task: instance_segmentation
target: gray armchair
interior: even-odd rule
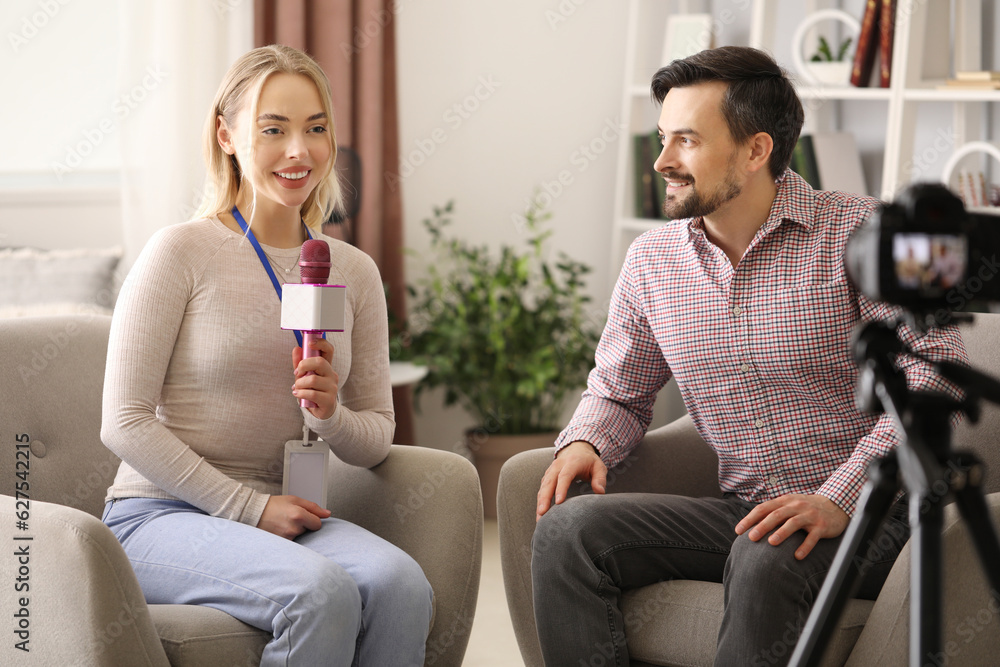
[[[118,460],[100,442],[101,401],[110,318],[103,315],[0,320],[0,436],[4,445],[0,463],[0,528],[5,554],[0,559],[0,607],[8,617],[8,628],[24,632],[0,647],[0,664],[49,665],[257,665],[268,634],[215,609],[186,605],[147,605],[123,549],[100,519],[105,493],[117,470]],[[370,470],[346,465],[331,456],[329,505],[335,515],[365,527],[407,551],[422,567],[434,590],[435,616],[427,647],[426,664],[456,666],[462,663],[476,606],[480,577],[483,514],[478,476],[469,462],[452,452],[394,445],[386,461]],[[11,647],[24,638],[28,652]],[[15,590],[17,577],[24,577],[24,590]],[[28,550],[23,559],[14,555],[15,548]]]
[[[712,583],[675,579],[626,593],[622,601],[626,632],[633,664],[712,666],[723,609],[723,586]],[[551,448],[522,453],[508,460],[501,472],[498,494],[498,514],[504,582],[515,633],[524,662],[529,667],[542,666],[533,613],[530,563],[537,491],[543,473],[553,458]],[[952,664],[975,665],[996,664],[1000,651],[1000,633],[983,616],[994,622],[999,601],[990,597],[988,584],[954,505],[946,509],[943,532],[944,566],[943,646]],[[609,474],[607,493],[649,492],[718,497],[717,460],[686,416],[666,426],[649,432],[632,454]],[[907,661],[910,547],[906,545],[876,601],[850,600],[829,645],[823,665],[905,665]],[[987,465],[986,497],[996,525],[1000,524],[1000,408],[984,405],[983,418],[974,426],[965,419],[954,436],[954,450],[973,450]],[[973,366],[1000,378],[1000,315],[978,315],[974,326],[963,328],[963,335]],[[584,485],[576,484],[575,493],[582,492]]]

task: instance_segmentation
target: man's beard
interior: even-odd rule
[[[675,172],[669,172],[662,176],[668,180],[673,180],[687,182],[690,192],[683,198],[668,194],[663,203],[663,214],[670,219],[681,219],[705,216],[713,213],[726,203],[739,196],[742,192],[742,188],[735,178],[734,172],[731,168],[726,174],[724,180],[715,191],[705,196],[701,195],[696,188],[693,177]]]

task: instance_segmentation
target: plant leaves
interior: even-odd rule
[[[426,388],[445,387],[445,404],[460,403],[495,433],[542,432],[553,428],[571,391],[584,387],[604,319],[585,313],[584,305],[591,301],[581,277],[591,272],[590,267],[559,252],[559,261],[552,265],[545,259],[544,246],[554,232],[540,226],[552,216],[539,205],[538,192],[517,224],[525,245],[520,248],[503,244],[496,253],[445,234],[454,202],[432,208],[433,216],[423,222],[432,239],[426,277],[406,289],[411,298],[406,329],[410,357],[428,367],[428,373],[416,389],[417,396]]]

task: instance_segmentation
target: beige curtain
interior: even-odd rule
[[[120,51],[117,79],[119,101],[115,105],[122,169],[122,221],[126,255],[121,268],[128,269],[152,235],[161,228],[192,218],[204,195],[205,169],[202,154],[202,135],[205,118],[219,84],[232,62],[252,47],[253,16],[249,5],[224,6],[198,0],[149,0],[145,2],[118,2]]]
[[[375,260],[390,291],[390,308],[400,321],[405,319],[402,210],[398,174],[399,139],[397,110],[394,0],[255,0],[255,46],[280,43],[306,51],[322,66],[331,82],[338,144],[350,147],[360,155],[362,167],[361,203],[358,215],[351,223],[350,239]],[[393,393],[397,423],[394,443],[414,444],[411,394],[408,388],[396,388]]]

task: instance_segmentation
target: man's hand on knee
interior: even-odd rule
[[[537,498],[536,521],[552,506],[553,497],[556,504],[560,504],[566,499],[569,487],[576,479],[590,480],[594,493],[605,494],[607,469],[592,444],[582,441],[576,441],[561,449],[543,476]]]
[[[752,541],[757,541],[772,531],[768,543],[777,546],[800,529],[806,531],[807,535],[802,544],[795,552],[795,559],[802,560],[807,556],[820,539],[837,537],[841,535],[851,519],[842,509],[825,496],[789,494],[757,505],[735,528],[735,532],[739,535],[749,530],[748,538]]]

